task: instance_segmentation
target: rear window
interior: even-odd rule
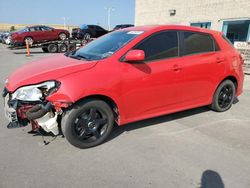
[[[209,34],[205,34],[194,32],[183,32],[184,42],[184,55],[198,54],[201,53],[217,51],[218,49],[218,47],[213,38]]]

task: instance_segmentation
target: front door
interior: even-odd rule
[[[145,61],[141,63],[122,63],[123,68],[121,95],[122,93],[122,101],[127,113],[125,118],[128,121],[132,121],[161,114],[178,106],[182,101],[182,85],[183,81],[182,66],[179,59],[178,35],[176,31],[165,31],[155,34],[154,34],[134,47],[133,49],[139,49],[145,51]]]

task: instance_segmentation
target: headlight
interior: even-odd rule
[[[41,98],[51,95],[53,93],[59,88],[60,84],[58,81],[48,81],[40,84],[27,86],[22,87],[16,90],[12,95],[12,99],[22,100],[25,101],[37,101],[41,100]]]

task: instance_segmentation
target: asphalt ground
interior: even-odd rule
[[[95,188],[125,188],[130,187],[143,188],[147,187],[182,188],[195,188],[199,187],[208,188],[250,188],[250,76],[245,76],[244,92],[239,98],[239,102],[228,111],[223,113],[217,113],[210,110],[206,107],[199,108],[129,124],[115,129],[107,142],[95,148],[81,150],[70,145],[64,138],[47,136],[44,138],[48,141],[52,140],[48,145],[44,145],[41,136],[26,134],[31,128],[6,129],[8,122],[4,117],[3,106],[3,99],[0,100],[0,188],[66,188],[70,187]],[[25,50],[8,50],[5,45],[0,44],[0,91],[4,88],[5,77],[18,67],[36,59],[51,55],[43,53],[40,49],[31,49],[31,57],[25,57]]]

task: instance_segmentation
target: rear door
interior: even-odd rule
[[[50,27],[44,26],[40,26],[41,32],[41,40],[54,40],[58,39],[58,36],[56,31],[54,31],[54,29]]]
[[[123,103],[127,113],[126,118],[131,121],[161,114],[169,110],[174,110],[182,101],[182,91],[183,75],[181,65],[179,58],[178,35],[176,31],[162,31],[151,36],[144,40],[133,48],[143,50],[145,53],[145,61],[141,63],[122,63],[123,68],[122,83],[122,91],[121,91]]]
[[[183,71],[185,78],[184,83],[184,92],[183,99],[186,103],[191,105],[207,103],[213,95],[214,89],[216,85],[221,78],[225,70],[225,58],[223,54],[219,49],[212,35],[198,32],[185,31],[181,32],[181,46],[183,46],[182,55],[181,59],[183,67]]]
[[[37,42],[37,41],[41,41],[42,40],[40,27],[38,26],[33,26],[35,27],[31,27],[29,28],[30,32],[30,36],[34,39],[33,40]]]

